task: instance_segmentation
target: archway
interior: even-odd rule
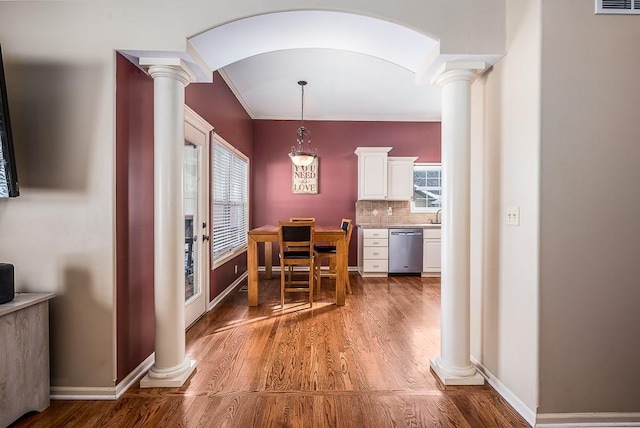
[[[286,50],[292,51],[311,48],[335,49],[373,57],[405,69],[414,76],[414,81],[434,77],[447,95],[443,102],[443,143],[449,147],[447,159],[443,161],[443,176],[452,178],[448,193],[453,195],[445,207],[443,242],[443,287],[450,291],[443,294],[443,356],[432,361],[432,367],[445,384],[478,384],[484,381],[469,361],[469,328],[458,329],[469,322],[468,296],[469,292],[469,182],[469,88],[478,71],[484,70],[491,64],[474,57],[455,57],[455,62],[446,61],[452,57],[440,55],[438,43],[429,37],[390,22],[339,12],[306,11],[302,12],[283,12],[257,16],[236,21],[214,28],[189,39],[186,55],[173,56],[169,53],[138,58],[138,65],[151,68],[156,85],[155,93],[161,105],[156,105],[157,123],[163,122],[163,115],[169,110],[174,117],[179,117],[181,106],[174,105],[185,88],[175,84],[167,84],[167,79],[188,84],[187,80],[196,81],[214,71],[244,59]],[[164,367],[156,365],[156,373],[168,374],[185,381],[189,364],[184,361],[184,350],[181,356],[174,353]],[[180,314],[156,309],[156,318],[180,322]],[[163,134],[179,138],[179,124],[175,121],[162,129]],[[165,150],[167,142],[166,138],[155,141],[157,153]],[[171,340],[184,349],[184,338],[174,334]],[[301,22],[307,23],[319,21],[315,34],[308,25],[301,27]],[[348,38],[347,34],[353,34],[353,27],[359,28],[361,37]],[[156,348],[156,362],[163,351]],[[147,386],[164,386],[150,382]],[[161,292],[165,292],[163,287],[155,287]]]

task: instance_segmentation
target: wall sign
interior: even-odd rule
[[[292,163],[292,194],[318,194],[318,179],[319,175],[318,162],[318,157],[316,157],[311,165],[307,166],[298,166]]]

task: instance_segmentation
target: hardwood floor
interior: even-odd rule
[[[526,427],[530,426],[490,387],[444,387],[429,369],[429,358],[439,355],[440,293],[439,280],[414,277],[396,277],[364,280],[358,275],[351,275],[352,294],[347,295],[346,306],[335,307],[332,287],[326,282],[312,309],[302,300],[304,296],[287,295],[284,312],[279,309],[279,278],[259,281],[261,306],[248,308],[246,292],[236,290],[222,303],[191,327],[187,333],[187,353],[198,362],[196,372],[181,389],[140,389],[137,384],[116,401],[54,401],[43,413],[26,416],[17,422],[16,427],[147,427],[399,427]]]

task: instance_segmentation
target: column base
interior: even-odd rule
[[[185,364],[183,364],[177,369],[169,371],[163,371],[156,368],[155,365],[151,368],[145,377],[140,380],[140,388],[154,388],[159,387],[163,388],[178,387],[182,387],[187,380],[193,373],[196,367],[196,360],[185,359]]]
[[[440,357],[430,359],[430,366],[444,385],[484,385],[485,381],[484,377],[477,371],[473,365],[471,370],[468,370],[469,374],[461,375],[457,373],[453,373],[449,370],[443,367],[440,361]]]

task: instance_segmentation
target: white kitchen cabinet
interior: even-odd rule
[[[385,200],[387,197],[387,190],[388,180],[387,175],[388,161],[388,152],[393,148],[389,147],[359,147],[354,151],[358,158],[358,200]]]
[[[414,162],[419,158],[415,157],[388,157],[387,162],[387,175],[388,179],[387,186],[387,200],[406,201],[410,201],[413,196],[413,176]]]
[[[372,229],[365,229],[359,226],[358,231],[358,261],[359,271],[362,277],[386,277],[388,270],[388,229],[384,228]]]
[[[423,232],[423,271],[422,276],[426,277],[431,276],[440,276],[441,268],[441,228],[426,228]]]

